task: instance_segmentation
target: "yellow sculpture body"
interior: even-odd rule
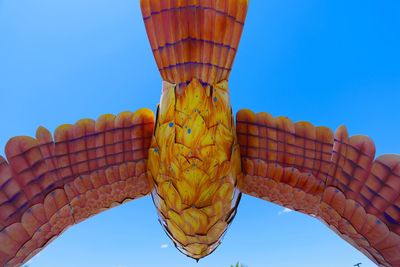
[[[214,86],[204,86],[195,79],[183,90],[179,90],[178,86],[165,82],[158,111],[155,130],[150,149],[148,163],[149,177],[153,186],[152,196],[165,230],[174,241],[178,248],[188,256],[199,259],[211,253],[219,244],[221,238],[235,214],[239,198],[239,191],[235,188],[240,171],[240,157],[229,98],[229,93],[226,80]]]

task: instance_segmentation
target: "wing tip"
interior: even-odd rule
[[[17,136],[8,140],[8,141],[5,147],[5,153],[7,158],[9,159],[19,155],[25,151],[26,151],[34,147],[38,144],[36,139],[28,136]]]
[[[56,142],[61,142],[67,140],[68,140],[69,133],[71,130],[73,126],[72,124],[62,124],[55,129],[54,134],[54,138]]]
[[[239,121],[248,121],[252,122],[256,121],[256,116],[254,112],[252,110],[248,109],[242,109],[238,111],[236,115],[236,120]]]
[[[365,154],[369,155],[370,157],[374,157],[376,152],[376,149],[374,141],[369,137],[364,135],[355,135],[350,137],[349,142],[352,146],[359,148]]]
[[[395,169],[399,169],[397,171],[400,175],[400,154],[384,154],[379,156],[374,160],[385,164],[387,166],[393,170]]]
[[[53,139],[51,132],[46,128],[42,126],[39,126],[36,132],[36,139],[40,141],[41,142],[51,142]]]
[[[335,140],[347,140],[349,136],[347,128],[345,125],[340,125],[335,132]]]
[[[136,115],[142,117],[144,122],[147,123],[154,122],[154,112],[151,110],[147,108],[139,108],[141,109],[137,109],[134,113]]]

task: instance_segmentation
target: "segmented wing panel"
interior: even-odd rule
[[[130,199],[134,199],[149,193],[150,189],[146,173],[146,162],[153,130],[153,115],[151,111],[142,109],[134,113],[126,112],[117,115],[103,115],[96,122],[91,120],[82,120],[73,125],[63,125],[56,129],[53,139],[49,131],[42,127],[38,129],[36,139],[29,137],[15,137],[8,142],[5,151],[8,161],[0,156],[0,266],[18,266],[33,256],[68,227],[100,212]]]
[[[356,136],[349,138],[346,128],[340,127],[335,134],[325,127],[317,127],[305,122],[293,123],[288,119],[283,117],[275,118],[265,113],[254,114],[246,109],[237,113],[237,132],[242,158],[243,176],[239,183],[239,187],[242,192],[318,217],[343,238],[381,266],[400,266],[400,155],[385,155],[375,159],[375,146],[369,138],[364,136]]]

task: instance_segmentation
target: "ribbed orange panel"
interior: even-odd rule
[[[248,6],[248,0],[168,0],[164,1],[156,0],[141,0],[142,13],[153,53],[163,80],[176,84],[186,84],[195,78],[203,83],[212,85],[228,79],[239,43],[243,28]]]
[[[400,267],[400,155],[384,155],[375,159],[375,147],[371,139],[364,136],[354,136],[350,138],[345,127],[339,127],[334,136],[329,129],[322,127],[315,127],[305,122],[293,123],[285,117],[274,118],[266,113],[255,114],[247,110],[241,110],[237,116],[237,134],[241,150],[243,175],[238,186],[241,191],[314,216],[326,223],[329,227],[380,266]]]
[[[274,118],[266,113],[255,114],[248,110],[241,110],[237,115],[237,134],[241,152],[244,177],[239,182],[239,189],[244,192],[308,214],[316,214],[325,188],[325,183],[331,163],[331,153],[333,145],[333,132],[325,127],[315,127],[311,124],[306,122],[294,123],[289,119],[285,117]]]
[[[146,162],[154,125],[153,116],[151,110],[140,110],[134,113],[126,112],[117,115],[103,115],[97,121],[89,120],[82,120],[73,125],[64,125],[59,127],[54,134],[54,140],[48,130],[42,127],[38,129],[36,138],[26,137],[16,137],[10,140],[5,148],[8,162],[0,156],[0,266],[18,266],[36,254],[47,244],[70,226],[111,207],[130,199],[134,199],[149,193],[151,189],[146,174]]]

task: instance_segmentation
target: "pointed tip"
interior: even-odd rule
[[[40,141],[46,141],[44,142],[52,141],[52,136],[49,130],[42,126],[39,126],[36,132],[36,139],[38,139]]]
[[[8,140],[8,141],[5,146],[5,152],[6,158],[10,159],[11,158],[19,155],[23,152],[28,150],[37,145],[37,140],[31,137],[27,136],[17,136]]]
[[[244,121],[255,122],[256,120],[256,116],[254,112],[249,109],[242,109],[238,111],[236,115],[236,121]]]
[[[335,139],[340,140],[347,140],[349,135],[348,132],[347,127],[344,125],[340,125],[337,129],[335,133]]]
[[[341,125],[337,128],[337,131],[343,131],[347,132],[347,127],[343,124]]]
[[[143,122],[143,123],[147,123],[154,122],[154,115],[153,111],[147,108],[141,108],[137,110],[133,113],[133,119],[134,121],[135,117],[140,117]]]
[[[57,142],[61,142],[67,140],[68,140],[69,132],[72,129],[73,125],[71,124],[64,124],[57,127],[54,132],[54,140]]]

